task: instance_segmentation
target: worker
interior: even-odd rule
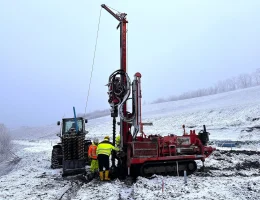
[[[99,141],[98,138],[94,138],[93,141],[92,145],[89,146],[88,152],[88,156],[91,162],[90,171],[93,173],[98,172],[98,163],[97,156],[96,152]]]
[[[110,180],[109,175],[109,159],[112,150],[118,151],[119,150],[118,148],[113,146],[114,145],[110,142],[110,138],[109,136],[105,136],[103,141],[98,144],[97,151],[98,158],[99,172],[100,179],[101,181],[106,180]],[[104,178],[104,173],[103,168],[105,168],[105,176]]]
[[[71,126],[68,130],[69,133],[70,131],[70,133],[75,131],[76,129],[76,123],[74,121]]]
[[[115,139],[115,144],[117,148],[120,148],[120,134],[118,134]]]

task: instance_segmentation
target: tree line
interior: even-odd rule
[[[220,81],[218,83],[211,87],[205,88],[183,93],[184,94],[171,96],[167,98],[159,98],[156,100],[151,102],[151,104],[159,103],[164,102],[175,101],[194,98],[199,97],[217,94],[236,90],[241,89],[252,87],[260,85],[260,67],[253,72],[254,73],[248,74],[250,73],[241,74],[235,77]],[[109,109],[106,109],[102,110],[97,110],[86,114],[85,117],[88,119],[93,119],[101,117],[110,115],[110,111]],[[84,117],[84,113],[80,113],[76,116],[80,117]],[[145,100],[142,104],[147,104]]]
[[[247,88],[256,86],[260,85],[260,68],[259,68],[249,75],[248,73],[237,75],[239,76],[231,78],[221,81],[220,81],[214,86],[206,88],[194,90],[195,91],[186,92],[180,95],[175,96],[171,96],[167,98],[159,98],[151,103],[159,103],[164,102],[181,100],[199,97],[211,95],[221,93]]]

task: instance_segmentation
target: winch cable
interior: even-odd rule
[[[96,40],[95,44],[94,53],[92,64],[90,79],[88,91],[86,103],[85,108],[84,117],[86,117],[86,113],[88,102],[89,95],[90,91],[91,82],[92,78],[93,70],[95,62],[96,49],[97,47],[98,37],[100,24],[102,9],[101,7],[100,12],[98,23],[98,27],[96,36]]]
[[[121,13],[117,10],[109,6],[106,6],[112,10],[116,11],[119,15]]]

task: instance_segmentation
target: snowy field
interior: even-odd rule
[[[260,157],[260,153],[252,151],[249,155],[248,151],[236,153],[221,153],[217,151],[207,160],[206,165],[210,171],[205,173],[198,172],[188,177],[187,184],[184,184],[184,177],[171,177],[155,176],[150,179],[139,177],[135,183],[131,184],[117,180],[110,182],[100,183],[97,179],[87,183],[80,180],[71,178],[63,179],[61,176],[61,170],[54,170],[50,169],[50,162],[51,146],[53,141],[49,140],[41,140],[32,142],[24,141],[13,141],[23,147],[17,154],[22,158],[20,162],[13,167],[12,171],[7,174],[0,177],[0,199],[12,199],[16,200],[31,199],[75,199],[79,200],[98,199],[111,199],[109,200],[126,199],[176,199],[260,199],[260,166],[259,161]]]
[[[209,131],[211,141],[227,140],[238,141],[240,145],[234,148],[235,152],[228,152],[231,148],[217,147],[217,151],[205,162],[208,172],[198,172],[188,177],[187,184],[184,183],[183,177],[155,176],[148,179],[139,176],[135,183],[116,181],[100,183],[97,179],[88,183],[72,177],[65,179],[61,177],[61,170],[54,170],[50,168],[51,154],[52,147],[58,140],[55,134],[59,131],[59,127],[53,125],[33,128],[25,127],[13,130],[12,135],[17,138],[13,142],[16,147],[16,153],[21,159],[18,163],[12,162],[12,159],[0,163],[0,169],[6,168],[10,169],[0,175],[0,199],[73,199],[77,200],[102,199],[116,200],[121,199],[214,199],[260,199],[260,92],[260,86],[248,89],[210,96],[180,101],[149,105],[143,106],[143,114],[144,122],[153,122],[153,127],[145,127],[146,134],[156,134],[167,135],[171,133],[179,135],[183,134],[182,124],[186,124],[187,132],[190,128],[200,132],[204,123]],[[109,116],[88,121],[89,138],[96,136],[100,138],[112,133],[112,120]],[[17,139],[23,134],[23,140]],[[200,161],[197,166],[202,166]]]

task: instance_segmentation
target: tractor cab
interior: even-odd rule
[[[85,130],[87,129],[86,128],[85,124],[88,123],[88,120],[83,118],[84,117],[80,117],[76,118],[76,120],[73,118],[63,118],[61,124],[59,120],[57,123],[58,126],[61,125],[61,129],[59,134],[56,134],[60,137],[64,136],[62,135],[75,134],[85,134],[85,135],[89,132]]]

